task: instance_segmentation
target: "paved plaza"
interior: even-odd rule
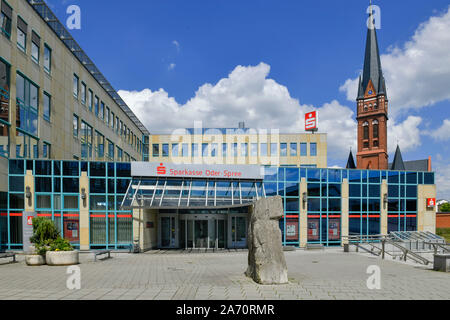
[[[290,284],[275,286],[258,285],[244,275],[247,264],[247,252],[197,253],[188,253],[179,251],[169,252],[159,251],[142,254],[112,253],[112,259],[95,262],[92,252],[80,254],[81,282],[81,290],[69,290],[66,286],[67,277],[67,267],[27,267],[22,256],[18,256],[18,264],[0,264],[0,299],[17,300],[39,299],[54,300],[58,299],[71,300],[85,299],[92,300],[96,299],[109,300],[113,299],[130,300],[179,300],[192,299],[210,300],[315,299],[446,299],[450,299],[450,274],[432,271],[429,267],[385,260],[356,253],[345,253],[340,249],[328,249],[319,251],[309,251],[299,250],[285,253],[289,271]],[[381,290],[368,290],[366,282],[369,276],[366,272],[369,265],[378,265],[381,270]]]

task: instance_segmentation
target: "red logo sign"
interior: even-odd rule
[[[427,198],[427,207],[435,207],[436,203],[436,199],[434,198]]]
[[[166,173],[166,167],[162,165],[164,164],[162,163],[161,162],[160,166],[157,167],[157,174],[160,175],[165,175]]]
[[[317,112],[315,111],[313,112],[307,113],[305,116],[305,131],[312,131],[317,130]]]
[[[32,226],[32,224],[33,216],[28,216],[27,219],[27,225]]]

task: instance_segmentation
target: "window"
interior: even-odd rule
[[[222,157],[225,157],[223,158],[227,157],[227,143],[222,143]]]
[[[12,17],[12,9],[5,1],[1,1],[0,23],[0,29],[3,34],[9,39],[11,35]]]
[[[96,95],[94,101],[94,112],[97,117],[99,116],[99,99]]]
[[[203,143],[202,146],[202,157],[207,157],[209,156],[208,151],[208,143]]]
[[[121,137],[123,134],[123,123],[120,119],[119,133]]]
[[[268,147],[267,143],[261,143],[260,148],[260,155],[263,156],[267,156],[268,152]]]
[[[300,155],[306,157],[307,155],[307,143],[300,143]]]
[[[114,160],[114,143],[110,142],[112,141],[107,140],[108,144],[108,157],[110,160]]]
[[[290,156],[292,157],[296,157],[297,155],[297,143],[290,143]]]
[[[27,24],[22,18],[18,16],[17,19],[17,44],[19,48],[20,49],[24,52],[26,52],[26,48],[27,28]]]
[[[117,147],[117,160],[119,161],[123,161],[123,152],[121,148]]]
[[[115,122],[115,115],[112,111],[111,113],[111,127],[114,132],[114,130],[116,125]]]
[[[238,151],[238,143],[233,143],[232,146],[232,157],[236,157],[238,152],[237,149]]]
[[[241,156],[243,157],[247,157],[248,155],[248,143],[242,143],[241,146]]]
[[[182,157],[188,157],[188,144],[184,143],[183,145],[182,143]]]
[[[116,128],[115,126],[116,130],[116,133],[120,132],[119,131],[119,119],[117,115],[116,118],[116,123],[115,124]]]
[[[92,112],[93,104],[93,94],[92,90],[89,89],[88,92],[88,102],[87,100],[89,110]]]
[[[43,158],[46,159],[50,159],[51,157],[51,145],[45,142],[43,144]]]
[[[252,143],[250,146],[250,155],[253,157],[257,157],[258,155],[258,144],[256,143]]]
[[[86,85],[83,81],[81,84],[81,102],[84,106],[86,103]]]
[[[104,117],[105,105],[103,101],[101,101],[99,113],[99,118],[103,120],[104,120]]]
[[[82,159],[91,159],[92,157],[93,134],[93,128],[88,124],[83,121],[81,121],[81,134],[82,134],[81,138],[82,142],[81,155]]]
[[[153,144],[152,153],[153,157],[159,157],[160,154],[159,149],[159,144]]]
[[[271,157],[276,156],[278,156],[278,144],[276,143],[271,143],[270,147],[271,149],[270,148],[271,153]]]
[[[79,77],[75,74],[74,73],[73,82],[73,96],[77,99],[78,99],[79,89]]]
[[[379,132],[379,122],[376,120],[375,119],[372,123],[373,127],[373,138],[376,139],[378,138]]]
[[[50,121],[51,111],[51,97],[48,93],[44,92],[43,97],[43,116],[46,120]]]
[[[169,144],[162,144],[162,156],[165,157],[169,157]]]
[[[174,143],[173,145],[172,143],[172,157],[178,157],[179,155],[179,147],[178,143]]]
[[[109,107],[106,107],[106,114],[105,121],[106,119],[106,124],[109,128],[110,121],[110,119],[111,113]]]
[[[198,157],[198,144],[192,144],[192,151],[191,153],[192,157]]]
[[[310,156],[317,156],[317,143],[311,143],[310,146]]]
[[[287,143],[281,143],[280,146],[280,156],[283,157],[287,157]]]
[[[363,125],[363,138],[364,140],[368,140],[369,138],[369,124],[368,122],[364,122]]]
[[[375,147],[379,147],[379,144],[378,140],[374,140],[373,142],[373,146]]]
[[[212,145],[211,143],[211,157],[217,157],[218,153],[218,145],[217,143],[213,143]]]
[[[44,45],[44,70],[48,73],[52,72],[51,71],[51,60],[52,50],[46,45]]]
[[[74,137],[78,137],[78,133],[79,119],[77,115],[73,115],[73,135]]]
[[[33,30],[32,33],[32,37],[31,52],[31,56],[33,61],[39,64],[40,54],[40,38]]]
[[[10,86],[10,65],[0,59],[0,117],[1,119],[9,122],[9,108]],[[1,133],[0,136],[7,136],[4,130],[0,130]]]
[[[23,130],[36,136],[37,134],[38,110],[39,101],[38,100],[38,87],[31,82],[23,76],[17,73],[16,84],[17,104],[18,108],[17,113],[17,127]]]
[[[103,135],[100,132],[96,131],[97,149],[97,158],[101,158],[100,159],[104,157],[104,143],[105,139]]]

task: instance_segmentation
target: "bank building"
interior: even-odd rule
[[[247,128],[243,122],[234,128],[186,129],[175,141],[173,135],[151,134],[126,104],[45,2],[28,0],[1,0],[0,37],[0,250],[21,251],[24,245],[23,226],[32,217],[41,216],[54,220],[63,236],[81,251],[105,248],[115,250],[128,249],[136,243],[141,251],[157,249],[206,249],[247,248],[248,212],[256,199],[278,195],[283,197],[284,215],[280,222],[283,246],[305,247],[309,243],[319,243],[325,246],[342,246],[348,235],[367,235],[386,234],[392,231],[435,231],[435,207],[427,207],[427,200],[436,198],[435,176],[430,161],[403,162],[399,148],[390,166],[387,151],[388,89],[382,73],[376,30],[368,28],[364,67],[356,100],[358,127],[358,148],[355,161],[351,153],[346,169],[327,168],[327,134],[300,132],[296,134],[258,132]]]

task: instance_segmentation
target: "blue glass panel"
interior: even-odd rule
[[[407,186],[406,189],[406,197],[415,197],[413,198],[417,197],[417,191],[418,189],[416,185],[412,186]]]
[[[381,193],[380,186],[381,185],[376,185],[372,184],[374,185],[369,185],[369,197],[380,197],[380,191]]]
[[[320,184],[316,184],[308,183],[308,196],[313,197],[317,196],[318,198],[320,195]]]
[[[340,212],[341,210],[341,199],[329,199],[328,205],[329,203],[328,209],[329,211],[336,212]]]
[[[423,174],[424,173],[420,172],[418,174],[418,184],[423,184]]]
[[[63,162],[63,175],[66,176],[79,176],[79,163],[77,162]]]
[[[434,173],[424,173],[424,184],[429,185],[433,185],[434,183]]]
[[[327,171],[329,170],[325,169],[321,169],[321,181],[323,182],[327,182],[328,179],[327,174],[328,172]]]
[[[269,183],[265,182],[264,185],[265,190],[266,194],[266,196],[273,196],[277,195],[277,183]]]
[[[349,170],[349,181],[350,183],[355,182],[353,183],[360,182],[361,182],[361,171],[357,170]]]
[[[319,212],[320,210],[320,199],[316,198],[309,198],[308,201],[308,212]]]
[[[368,172],[369,176],[369,183],[381,183],[380,179],[381,177],[381,175],[380,171],[370,171]]]
[[[417,218],[407,217],[406,220],[406,231],[417,231]]]
[[[291,183],[287,182],[286,185],[286,196],[298,197],[299,195],[299,184],[298,182],[294,183]]]
[[[285,173],[284,175],[285,168],[278,168],[278,179],[279,181],[283,181],[285,177]]]
[[[320,169],[308,169],[307,174],[308,181],[320,181]]]
[[[380,234],[380,218],[369,218],[369,235],[376,235]]]
[[[46,192],[51,193],[52,191],[52,178],[35,177],[35,191],[38,192]]]
[[[35,161],[35,169],[36,175],[52,175],[52,162],[50,161]]]
[[[278,169],[274,167],[265,167],[264,170],[265,177],[264,180],[267,181],[277,181],[277,177]]]
[[[22,160],[10,160],[9,163],[9,173],[12,174],[24,174],[24,161]]]
[[[361,212],[361,200],[359,199],[350,199],[349,202],[349,210],[352,212]]]
[[[115,175],[115,164],[113,163],[108,163],[108,177],[114,177]]]
[[[379,212],[380,210],[380,200],[378,199],[369,199],[369,211],[374,212]]]
[[[131,164],[129,163],[116,163],[116,176],[119,177],[131,177]]]
[[[417,200],[408,199],[407,201],[406,199],[406,211],[411,212],[417,212]]]
[[[90,181],[90,188],[89,192],[92,193],[106,193],[106,179],[95,179],[91,178]]]
[[[328,205],[327,200],[326,198],[322,198],[321,201],[321,210],[322,212],[326,212],[328,209]]]
[[[388,182],[389,184],[394,183],[399,183],[399,172],[391,171],[389,172],[388,173]]]
[[[349,196],[352,197],[360,197],[361,195],[361,185],[359,184],[349,184]]]
[[[341,182],[341,170],[329,169],[328,172],[328,182]]]
[[[300,205],[299,203],[299,199],[286,198],[286,211],[297,212],[299,212]]]
[[[283,196],[285,195],[285,187],[284,183],[278,183],[278,195]]]
[[[96,162],[91,162],[89,165],[89,174],[90,176],[101,177],[105,177],[106,175],[106,163]]]
[[[408,172],[406,175],[406,183],[409,184],[417,184],[417,173],[415,172]]]
[[[10,176],[9,179],[9,191],[22,192],[24,192],[24,176],[20,176],[16,177],[14,176]],[[51,185],[50,186],[51,188]]]
[[[397,185],[389,185],[388,188],[388,197],[399,197],[399,186]]]
[[[397,199],[389,199],[388,202],[388,211],[393,212],[398,212],[400,207],[399,200]]]
[[[331,197],[341,197],[341,185],[339,184],[329,184],[328,187],[328,196]]]
[[[299,169],[297,168],[287,168],[285,169],[286,177],[286,181],[290,181],[297,182],[299,181]]]
[[[66,193],[78,193],[80,192],[79,187],[79,179],[77,178],[63,178],[63,192]]]

